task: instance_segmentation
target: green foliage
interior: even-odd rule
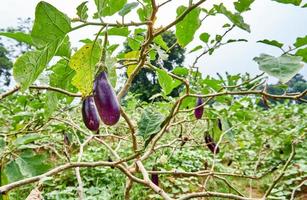
[[[267,73],[272,76],[276,77],[277,78],[283,83],[284,83],[288,82],[291,78],[297,74],[299,70],[303,67],[303,64],[301,63],[302,59],[301,57],[287,55],[283,55],[277,58],[266,54],[261,54],[260,57],[255,57],[254,60],[258,63],[259,67],[259,69]]]
[[[31,35],[27,34],[23,32],[0,32],[0,36],[3,36],[17,40],[17,41],[25,43],[29,45],[33,45],[32,39]]]
[[[146,140],[152,135],[157,133],[161,129],[160,126],[164,119],[164,116],[157,112],[149,108],[147,109],[145,109],[142,114],[139,122],[138,123],[139,130],[137,134],[144,138],[144,140]]]
[[[95,66],[98,62],[100,58],[101,50],[100,46],[96,43],[91,43],[93,44],[87,44],[85,45],[74,54],[70,60],[69,65],[72,69],[76,71],[75,75],[72,79],[72,84],[81,92],[84,97],[89,95],[92,91],[95,73]]]
[[[250,10],[250,5],[255,1],[253,0],[239,0],[236,2],[234,2],[235,8],[237,11],[241,13],[246,11]]]
[[[77,13],[78,17],[82,20],[86,20],[88,19],[88,15],[87,13],[88,9],[87,5],[88,1],[84,1],[86,2],[82,2],[77,8]]]
[[[278,48],[284,53],[277,57],[265,54],[254,58],[261,70],[287,84],[269,85],[263,93],[266,77],[260,75],[254,78],[248,74],[220,75],[216,78],[201,75],[197,60],[184,66],[185,46],[191,45],[190,53],[203,49],[202,55],[211,54],[219,48],[230,43],[247,41],[246,39],[225,37],[236,26],[250,33],[250,26],[245,23],[241,14],[249,11],[254,0],[237,0],[234,4],[235,11],[231,11],[226,5],[198,5],[191,1],[188,7],[182,6],[177,8],[177,19],[167,26],[159,27],[155,23],[159,15],[155,16],[158,7],[168,5],[168,0],[154,7],[151,0],[132,2],[125,0],[94,0],[97,10],[91,20],[86,1],[77,6],[77,18],[72,19],[48,3],[41,1],[36,7],[34,24],[31,31],[2,31],[0,35],[13,39],[29,47],[15,62],[13,68],[14,78],[20,86],[0,96],[0,137],[1,185],[43,174],[54,167],[81,162],[80,177],[76,177],[75,167],[41,178],[38,183],[23,185],[6,193],[3,199],[25,199],[32,189],[39,186],[45,199],[76,199],[80,192],[78,188],[81,177],[85,199],[124,199],[127,177],[127,173],[134,179],[129,199],[161,199],[160,195],[138,180],[146,177],[141,166],[135,166],[142,163],[150,176],[153,171],[170,171],[159,174],[159,187],[175,200],[183,195],[203,190],[238,195],[232,187],[238,188],[244,196],[256,196],[245,188],[252,187],[262,196],[281,172],[284,176],[277,182],[268,198],[289,199],[293,189],[305,179],[306,164],[305,160],[307,122],[305,105],[291,103],[295,99],[303,102],[307,99],[291,93],[306,91],[306,82],[303,77],[297,74],[306,60],[306,37],[297,37],[293,45],[287,50],[283,49],[284,44],[274,39],[257,41]],[[82,120],[81,107],[82,97],[92,94],[94,78],[101,69],[106,67],[111,85],[120,91],[118,96],[122,117],[115,126],[103,126],[95,133],[87,130]],[[217,14],[224,15],[232,24],[225,22],[222,28],[225,33],[200,32],[199,39],[203,42],[192,46],[195,34],[207,17],[213,17]],[[73,47],[68,36],[70,32],[92,25],[101,26],[100,31],[80,41],[85,44],[78,49]],[[0,73],[7,73],[11,68],[8,52],[0,45]],[[203,118],[196,120],[193,114],[196,99],[201,94],[205,103]],[[209,133],[221,151],[214,155],[203,139]],[[112,40],[104,41],[104,52],[100,44],[107,31],[108,36],[125,38],[126,42],[122,45]],[[287,168],[284,166],[291,153],[291,143],[297,152]],[[140,21],[126,22],[125,18],[130,12],[132,17],[138,14]],[[301,1],[278,0],[278,2],[300,5]],[[116,162],[115,166],[95,166],[108,162]],[[114,22],[109,22],[107,16],[120,17]],[[166,31],[175,27],[176,32]],[[134,79],[131,72],[138,72]],[[256,181],[248,176],[259,177]],[[271,102],[278,97],[283,100]],[[272,96],[276,92],[281,96]]]
[[[157,69],[158,79],[159,83],[162,88],[165,95],[166,95],[170,94],[173,90],[175,88],[182,84],[182,82],[176,79],[174,80],[166,71],[161,69]]]
[[[284,44],[279,42],[275,40],[271,40],[265,39],[264,40],[260,40],[256,42],[262,43],[273,46],[280,48],[282,48]]]
[[[198,8],[191,11],[191,12],[184,17],[184,19],[177,24],[176,25],[176,36],[178,43],[179,44],[183,47],[184,47],[192,41],[194,37],[194,35],[196,31],[200,26],[201,25],[199,17],[200,11]],[[177,8],[177,16],[179,16],[188,8],[184,6],[183,6],[181,6]]]
[[[296,6],[299,6],[301,4],[302,0],[272,0],[280,3],[288,4],[292,4]]]
[[[238,13],[233,13],[226,8],[223,4],[218,4],[220,5],[215,5],[214,7],[217,12],[222,14],[226,16],[233,24],[242,29],[248,32],[250,32],[250,26],[244,22],[243,17]]]
[[[35,19],[31,34],[33,42],[39,49],[44,47],[53,43],[61,44],[66,35],[71,29],[70,19],[63,13],[51,5],[45,2],[40,2],[36,8],[35,15]],[[59,47],[57,46],[54,48],[56,49]]]
[[[136,8],[139,4],[138,2],[131,2],[133,3],[129,3],[125,4],[125,5],[118,13],[119,15],[123,17],[124,16],[131,12],[132,9]]]
[[[122,9],[125,4],[126,4],[127,0],[119,0],[115,1],[111,0],[95,0],[95,2],[97,9],[97,13],[94,14],[94,18],[104,17],[107,16],[111,16],[113,15],[117,12]]]

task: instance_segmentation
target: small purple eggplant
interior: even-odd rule
[[[219,148],[213,140],[213,139],[208,133],[205,137],[205,142],[207,146],[212,153],[214,153],[218,154],[219,152]]]
[[[201,107],[199,107],[194,110],[194,114],[196,118],[197,119],[201,119],[203,114],[204,108],[202,105]],[[196,107],[199,106],[203,104],[203,99],[200,97],[198,97],[196,101]]]
[[[151,180],[155,185],[159,186],[159,179],[158,174],[151,174]],[[157,171],[157,167],[156,169],[155,165],[152,169],[153,171]]]
[[[87,128],[92,131],[97,131],[99,128],[99,119],[97,111],[95,105],[93,96],[87,96],[83,101],[82,107],[82,111],[83,121]]]
[[[116,124],[119,120],[120,116],[120,105],[118,101],[115,93],[108,79],[106,71],[102,71],[96,78],[94,84],[94,91],[93,91],[95,103],[100,117],[103,123],[107,125],[112,125]]]

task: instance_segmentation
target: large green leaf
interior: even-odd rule
[[[5,184],[17,181],[22,179],[23,177],[22,173],[20,171],[18,164],[13,160],[6,164],[3,169],[3,173],[2,171],[4,177],[1,177],[3,183]]]
[[[23,91],[27,89],[37,78],[41,73],[52,58],[61,42],[57,40],[53,42],[46,46],[43,50],[39,51],[40,50],[27,52],[17,59],[13,67],[13,74],[15,79],[21,86],[21,90]]]
[[[161,113],[157,112],[156,113],[153,109],[147,108],[143,111],[143,112],[139,121],[138,122],[138,135],[142,136],[144,139],[145,140],[146,140],[152,135],[157,133],[161,129],[160,126],[164,119],[164,117]]]
[[[14,161],[18,164],[20,171],[24,177],[31,177],[42,174],[43,173],[47,171],[51,168],[51,166],[48,161],[47,158],[46,154],[33,154],[35,153],[31,150],[26,150],[21,153],[20,157],[19,157]]]
[[[4,36],[12,39],[15,39],[16,41],[25,43],[29,45],[33,45],[33,44],[32,40],[31,35],[21,32],[0,32],[0,36]]]
[[[280,3],[288,4],[292,4],[298,6],[301,4],[302,0],[272,0]]]
[[[71,31],[71,22],[69,18],[63,13],[48,3],[42,1],[37,4],[37,5],[35,13],[35,19],[32,31],[31,33],[32,39],[34,43],[38,48],[42,48],[51,43],[55,41],[64,39],[64,38],[69,31]]]
[[[87,96],[92,93],[94,77],[95,70],[95,66],[98,62],[101,54],[101,50],[100,46],[96,43],[95,46],[92,42],[92,44],[86,44],[73,55],[70,60],[69,65],[72,69],[76,71],[76,73],[72,80],[72,84],[81,92],[83,96]]]
[[[21,145],[25,145],[33,142],[43,138],[47,136],[45,136],[40,134],[35,133],[32,133],[24,135],[18,137],[14,142],[13,144],[17,147]]]
[[[302,62],[301,64],[302,59],[301,57],[288,55],[283,55],[279,57],[275,57],[270,55],[265,54],[261,54],[259,57],[255,57],[254,60],[258,63],[259,67],[259,69],[274,77],[278,78],[281,82],[281,83],[285,83],[289,81],[292,77],[294,77],[303,66]]]
[[[176,79],[173,79],[166,71],[161,69],[156,69],[158,76],[158,81],[163,90],[164,94],[166,95],[170,94],[173,90],[175,88],[179,86],[182,82]]]
[[[239,0],[236,2],[234,2],[235,8],[237,11],[241,13],[246,11],[250,10],[250,5],[255,1],[253,0]]]
[[[94,18],[97,18],[105,16],[111,16],[123,8],[123,7],[127,2],[127,0],[95,0],[95,2],[97,9],[97,13],[95,13]]]
[[[77,8],[77,14],[81,20],[86,20],[88,19],[88,15],[87,13],[88,9],[87,5],[88,1],[84,1],[86,2],[82,2]]]
[[[199,18],[200,10],[201,12],[200,8],[195,8],[188,14],[187,14],[183,20],[176,24],[176,36],[178,43],[179,44],[184,47],[192,41],[194,37],[194,35],[197,29],[200,27],[201,23]],[[182,6],[181,6],[177,8],[177,16],[180,16],[187,8],[188,7]]]
[[[227,9],[223,4],[218,4],[220,5],[214,5],[214,7],[218,13],[220,13],[224,15],[234,24],[238,27],[248,32],[250,32],[250,26],[244,22],[243,17],[238,13],[233,13],[228,10]]]

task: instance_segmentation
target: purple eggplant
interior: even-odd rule
[[[99,119],[97,111],[95,105],[93,96],[88,96],[83,100],[82,109],[82,114],[84,123],[89,130],[93,131],[97,131],[99,128]]]
[[[201,119],[201,118],[203,114],[204,107],[202,106],[200,107],[199,107],[194,110],[194,114],[196,118],[197,119]],[[203,104],[203,99],[200,97],[198,97],[196,101],[196,107],[199,106]]]
[[[119,120],[120,116],[120,106],[115,93],[108,79],[106,71],[102,71],[96,78],[94,84],[94,91],[93,91],[95,103],[100,117],[104,124],[108,125],[112,125],[116,124]]]
[[[152,173],[151,176],[151,180],[155,185],[159,186],[159,179],[158,174],[156,174]],[[157,171],[157,168],[155,166],[151,169],[154,171]]]
[[[205,136],[205,141],[207,146],[212,153],[214,153],[218,154],[219,152],[219,148],[214,141],[212,137],[208,134]]]

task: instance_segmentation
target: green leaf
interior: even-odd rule
[[[88,18],[88,13],[87,15],[88,8],[86,4],[89,2],[87,1],[83,2],[77,7],[77,14],[81,20],[85,20],[85,22]]]
[[[262,43],[273,46],[280,48],[283,48],[281,47],[285,44],[279,42],[275,40],[271,40],[266,39],[257,41],[258,43]]]
[[[45,136],[35,133],[29,133],[31,134],[27,134],[19,137],[15,140],[13,144],[17,147],[21,145],[25,145],[33,142],[43,138],[47,136]]]
[[[21,32],[0,32],[0,36],[4,36],[9,38],[14,39],[19,42],[22,42],[27,44],[33,46],[32,38],[31,35]]]
[[[222,4],[218,5],[214,5],[214,7],[218,13],[220,13],[224,15],[234,24],[238,27],[248,32],[250,32],[250,28],[248,24],[245,23],[243,17],[239,14],[241,13],[233,13],[227,10],[225,6]]]
[[[3,171],[3,176],[4,174],[6,181],[4,182],[11,183],[22,179],[23,177],[22,173],[20,171],[19,167],[15,161],[13,160],[9,162],[9,163],[5,165]]]
[[[108,35],[113,35],[127,37],[129,35],[130,31],[129,32],[128,27],[114,27],[108,30]],[[104,33],[103,34],[104,36]]]
[[[163,90],[163,91],[165,94],[166,95],[170,94],[174,88],[178,87],[182,82],[176,79],[175,81],[166,71],[161,69],[157,69],[158,77],[158,81]]]
[[[139,50],[139,49],[141,45],[141,44],[136,38],[132,38],[128,37],[127,39],[129,47],[133,50],[135,50],[133,51]],[[136,37],[138,37],[137,35]],[[140,37],[142,37],[141,35]]]
[[[117,12],[123,8],[123,7],[127,2],[127,0],[115,0],[117,1],[111,0],[95,0],[95,2],[97,9],[97,13],[94,14],[94,18],[98,18],[106,16],[111,16],[115,14]]]
[[[300,37],[296,38],[296,42],[294,44],[295,47],[298,48],[302,46],[307,45],[307,35],[304,37]]]
[[[307,3],[306,3],[300,7],[305,8],[307,7]]]
[[[200,40],[201,40],[206,43],[208,43],[210,36],[211,35],[205,32],[203,33],[199,36]]]
[[[160,126],[164,119],[164,116],[158,112],[157,112],[150,108],[145,108],[145,109],[141,115],[141,117],[137,124],[138,124],[138,135],[142,137],[143,137],[144,140],[147,140],[150,136],[155,134],[161,130]]]
[[[236,2],[234,2],[235,9],[239,12],[241,13],[246,11],[250,10],[250,5],[255,1],[253,0],[239,0]]]
[[[27,52],[17,59],[13,67],[13,74],[15,79],[21,86],[21,91],[25,91],[38,77],[47,65],[54,55],[58,46],[60,46],[59,41],[55,41],[44,48],[43,50],[39,51],[33,51]]]
[[[95,66],[98,62],[100,58],[101,52],[101,48],[96,42],[94,46],[93,42],[92,44],[86,44],[73,55],[70,60],[69,65],[72,69],[76,71],[76,73],[72,80],[72,84],[81,92],[83,96],[87,96],[91,94],[92,92],[94,77],[95,70]]]
[[[153,42],[160,46],[161,48],[167,51],[169,49],[165,41],[164,41],[162,36],[160,35],[158,35],[158,36],[154,38]]]
[[[130,59],[138,59],[139,55],[139,51],[133,51],[126,53],[124,57],[129,60]],[[126,72],[128,77],[130,77],[131,73],[133,72],[137,65],[135,64],[130,65],[127,63],[130,63],[130,61],[125,61],[124,64],[127,65],[128,65],[127,70]]]
[[[26,150],[21,153],[20,157],[19,157],[15,160],[19,167],[20,171],[24,177],[31,177],[39,175],[44,173],[50,169],[52,167],[51,166],[48,161],[47,158],[46,154],[35,154],[30,150]]]
[[[285,4],[292,4],[296,6],[299,6],[301,4],[302,0],[272,0],[274,1]]]
[[[283,55],[279,57],[274,57],[266,54],[262,54],[258,57],[255,57],[254,60],[258,63],[259,67],[260,70],[265,72],[270,75],[279,79],[281,83],[285,83],[289,81],[292,77],[294,77],[303,66],[302,62],[301,64],[302,59],[301,57],[288,55]]]
[[[57,56],[61,56],[65,57],[70,58],[71,54],[71,45],[68,34],[64,39],[60,46],[58,48],[55,54]]]
[[[58,101],[57,94],[56,92],[48,91],[46,94],[46,98],[44,107],[45,113],[44,111],[44,116],[47,120],[50,117],[57,108]]]
[[[199,16],[201,9],[199,8],[195,8],[188,14],[187,14],[183,20],[176,24],[176,36],[178,43],[179,44],[183,47],[190,43],[193,40],[194,36],[195,33],[200,26],[201,24],[199,17]],[[177,17],[181,15],[187,8],[188,7],[182,6],[181,6],[177,8]]]
[[[74,78],[75,72],[75,71],[69,67],[68,62],[68,61],[64,59],[60,59],[56,64],[51,67],[52,74],[50,76],[50,85],[54,87],[60,88],[71,92],[75,92],[77,90],[76,89],[71,83],[73,76]],[[66,95],[58,93],[57,96],[58,98],[67,97]]]
[[[143,21],[149,20],[147,19],[149,18],[152,11],[152,8],[150,3],[148,3],[143,7],[138,9],[137,12],[138,15],[140,20]]]
[[[70,30],[71,32],[71,22],[69,18],[63,13],[48,3],[42,1],[40,2],[39,2],[36,8],[35,15],[35,19],[32,31],[31,33],[32,39],[35,45],[39,48],[43,48],[47,45],[56,41],[63,40],[66,35]]]
[[[124,5],[124,7],[117,13],[121,16],[124,16],[128,14],[130,11],[131,13],[131,10],[135,8],[140,4],[137,2],[131,2],[133,3],[128,3]]]
[[[189,70],[187,68],[183,67],[176,67],[172,72],[173,74],[181,76],[187,76],[189,74]]]
[[[302,48],[304,49],[300,49],[296,51],[295,55],[300,56],[302,57],[304,62],[307,63],[307,48]]]
[[[203,46],[199,45],[195,47],[190,51],[188,52],[191,53],[197,51],[203,48]]]

